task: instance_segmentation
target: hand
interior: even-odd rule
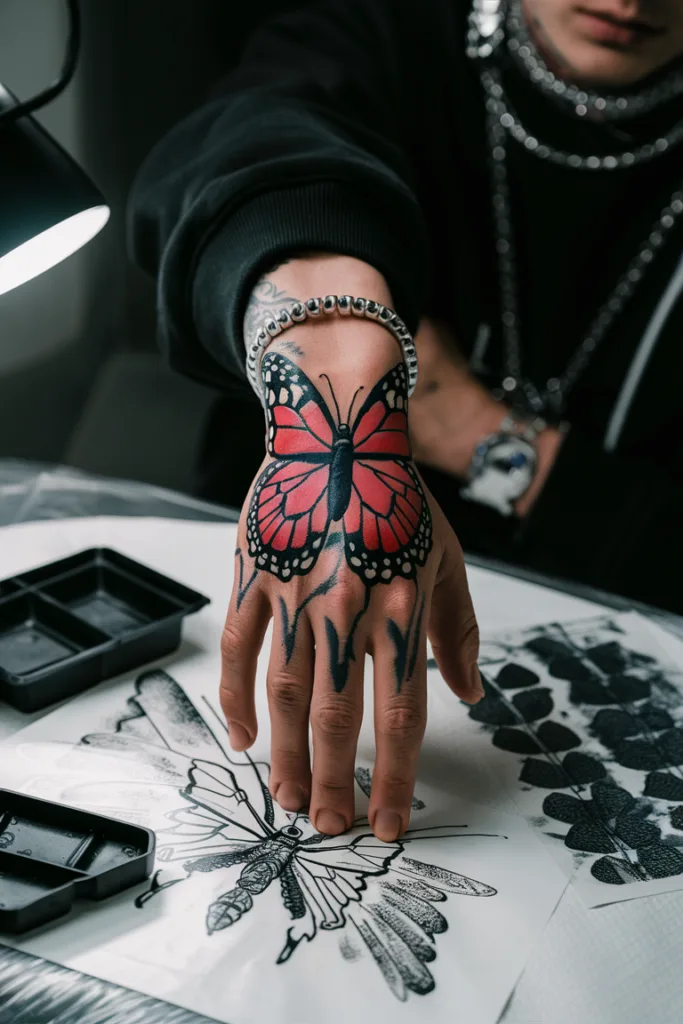
[[[466,477],[476,446],[483,438],[496,431],[509,410],[495,399],[472,375],[457,348],[454,338],[444,325],[430,320],[423,320],[416,337],[419,365],[418,383],[411,401],[411,438],[415,460],[462,479]]]
[[[501,423],[510,410],[508,406],[495,400],[472,374],[457,348],[454,338],[444,325],[430,320],[423,320],[416,338],[420,369],[418,385],[411,401],[411,438],[415,460],[465,480],[477,444],[499,429]],[[530,488],[514,506],[519,518],[527,515],[541,492],[559,451],[564,434],[555,428],[548,427],[538,435],[535,444],[538,459],[536,472]]]
[[[393,842],[408,825],[417,760],[426,724],[426,635],[448,686],[463,700],[475,703],[483,694],[477,666],[478,634],[460,547],[447,521],[422,484],[412,462],[407,431],[405,373],[392,338],[378,325],[336,321],[333,328],[324,323],[299,325],[269,347],[261,365],[267,397],[268,454],[253,485],[238,527],[235,582],[222,640],[221,700],[234,750],[251,747],[257,734],[254,692],[257,658],[269,620],[273,617],[273,638],[267,677],[271,730],[271,793],[283,808],[294,812],[308,805],[314,827],[333,836],[350,827],[354,818],[354,771],[357,740],[362,718],[364,655],[373,656],[376,756],[369,810],[370,824],[378,838]],[[334,329],[339,344],[327,344],[327,331]],[[313,764],[309,755],[309,722],[312,731]]]

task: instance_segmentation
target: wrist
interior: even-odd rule
[[[265,351],[278,352],[300,365],[309,376],[332,370],[343,379],[353,380],[375,370],[384,371],[401,360],[401,347],[385,327],[373,322],[352,317],[333,316],[297,324],[272,340]]]
[[[515,504],[515,512],[518,517],[523,518],[528,515],[542,491],[556,459],[566,432],[553,427],[549,427],[540,432],[534,443],[537,456],[536,470],[532,481],[527,491],[518,500]]]
[[[466,478],[477,446],[482,439],[496,432],[509,410],[495,400],[477,383],[470,380],[467,387],[458,387],[458,380],[449,381],[442,373],[431,389],[429,378],[420,383],[411,402],[411,431],[415,445],[415,458],[461,479]]]
[[[377,381],[403,361],[400,345],[385,328],[376,323],[343,316],[323,320],[307,321],[289,329],[285,334],[274,339],[266,350],[262,365],[264,370],[273,356],[281,356],[301,370],[310,383],[321,393],[331,412],[336,402],[336,417],[339,423],[348,421],[351,409],[367,394],[370,382]],[[399,407],[407,411],[407,390],[398,397]],[[268,404],[264,409],[268,421]],[[268,383],[264,376],[264,389]]]
[[[510,415],[493,430],[479,440],[468,474],[467,486],[460,491],[465,498],[496,509],[501,515],[522,518],[527,515],[541,492],[555,460],[563,435],[562,431],[545,425],[542,421],[528,422]]]

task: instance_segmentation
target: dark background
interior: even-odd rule
[[[213,393],[166,370],[155,350],[154,283],[128,262],[125,246],[125,204],[134,173],[153,144],[177,121],[201,103],[212,86],[237,60],[250,34],[265,19],[307,4],[304,0],[122,0],[82,0],[83,38],[79,69],[70,89],[38,118],[90,173],[112,208],[111,220],[101,235],[64,264],[0,298],[0,457],[67,463],[82,469],[183,489],[190,487],[191,471]],[[60,0],[0,0],[0,80],[23,99],[54,78],[63,56],[66,21]]]

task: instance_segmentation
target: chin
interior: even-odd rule
[[[565,51],[567,58],[577,82],[584,85],[612,88],[627,87],[635,84],[657,70],[652,61],[648,61],[643,57],[614,48],[592,44],[579,45],[570,53]]]

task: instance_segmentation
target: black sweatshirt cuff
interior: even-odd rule
[[[421,217],[416,203],[408,218],[405,211],[414,201],[389,189],[383,201],[376,195],[364,195],[345,183],[326,181],[271,190],[248,200],[219,223],[199,255],[194,275],[191,301],[194,326],[204,348],[201,363],[197,367],[197,349],[190,339],[175,345],[175,367],[186,371],[190,365],[195,376],[199,375],[215,386],[227,382],[237,366],[244,372],[243,317],[249,297],[258,277],[288,254],[321,251],[354,257],[374,266],[386,279],[397,311],[413,334],[418,325],[428,272]],[[181,365],[183,349],[187,352],[188,366]]]

